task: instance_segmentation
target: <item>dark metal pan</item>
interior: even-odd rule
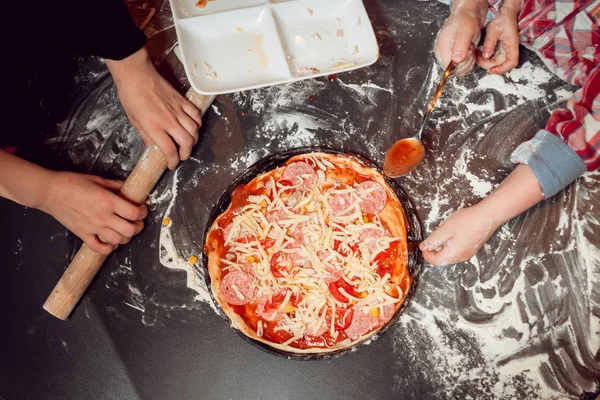
[[[237,330],[241,337],[250,343],[271,354],[295,360],[328,360],[350,352],[384,334],[397,320],[408,305],[413,295],[422,271],[423,258],[418,246],[423,239],[423,229],[413,205],[408,195],[396,181],[386,178],[386,182],[396,194],[400,201],[406,218],[408,249],[408,268],[412,278],[412,283],[404,303],[386,325],[379,329],[376,334],[371,335],[347,348],[335,350],[328,353],[303,354],[293,353],[277,349],[249,337]],[[217,217],[227,210],[230,204],[232,192],[239,186],[246,184],[259,175],[283,165],[291,157],[303,154],[317,152],[342,155],[352,157],[383,174],[380,167],[363,155],[350,152],[337,150],[321,146],[311,146],[292,149],[270,155],[258,161],[247,169],[235,179],[231,183],[216,203],[209,217],[202,242],[205,243],[209,231]],[[206,271],[206,281],[213,303],[218,306],[222,316],[226,315],[215,298],[211,289],[210,274]],[[205,268],[208,264],[207,256],[204,251],[202,256]]]

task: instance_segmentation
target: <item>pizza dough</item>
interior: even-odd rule
[[[311,153],[293,157],[280,167],[262,174],[233,191],[230,207],[214,221],[205,242],[212,293],[235,327],[251,338],[277,349],[299,354],[326,353],[349,347],[373,335],[390,321],[405,299],[412,280],[407,267],[406,223],[400,202],[381,174],[352,157],[321,153]]]

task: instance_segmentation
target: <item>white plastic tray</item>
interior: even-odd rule
[[[361,0],[293,0],[287,1],[265,0],[208,0],[204,8],[196,6],[198,0],[170,0],[186,74],[193,88],[202,94],[223,94],[347,71],[370,65],[376,61],[379,54],[377,42],[369,19]]]

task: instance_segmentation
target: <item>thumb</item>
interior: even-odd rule
[[[419,248],[423,251],[440,251],[454,235],[451,229],[448,228],[448,224],[442,222],[442,225],[435,230],[420,244]]]
[[[482,49],[482,56],[484,59],[488,59],[493,56],[496,50],[498,44],[498,40],[500,36],[500,30],[495,28],[493,29],[489,29],[486,33],[486,35]]]
[[[461,250],[451,245],[447,245],[438,251],[424,251],[423,255],[426,261],[432,265],[437,266],[445,266],[458,263],[467,260],[471,257],[466,256]]]
[[[425,260],[429,263],[436,266],[444,266],[454,263],[457,258],[456,250],[450,245],[455,234],[452,224],[448,224],[446,220],[442,225],[432,232],[430,236],[425,239],[419,246],[423,253]]]
[[[470,52],[472,52],[471,46],[474,42],[478,42],[479,33],[476,32],[474,33],[467,29],[462,30],[458,29],[455,37],[454,44],[452,50],[452,61],[458,64],[466,60]]]

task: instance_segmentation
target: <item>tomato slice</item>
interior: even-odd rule
[[[345,291],[347,293],[352,296],[356,296],[356,291],[354,287],[347,282],[342,278],[340,278],[337,282],[339,287],[343,288]]]
[[[339,307],[335,310],[334,323],[334,329],[340,331],[346,330],[350,325],[352,321],[353,315],[353,310],[345,308]],[[326,325],[329,326],[331,325],[331,309],[328,309],[326,319]]]
[[[374,262],[377,262],[378,266],[377,269],[377,273],[382,277],[387,273],[391,275],[393,268],[394,263],[397,256],[397,252],[398,246],[397,242],[392,242],[387,249],[381,252],[375,257]]]
[[[281,251],[276,253],[275,253],[271,259],[270,266],[271,273],[272,273],[274,277],[279,278],[283,278],[284,276],[281,271],[282,270],[284,269],[289,270],[289,267],[283,266],[281,265],[280,260],[285,263],[285,256]]]
[[[345,296],[339,291],[339,287],[337,286],[336,282],[330,282],[328,285],[329,290],[335,299],[343,303],[349,303],[349,299]]]
[[[341,248],[341,241],[334,239],[333,248],[334,250],[344,256],[348,256],[350,253],[348,249],[346,248]]]
[[[275,244],[276,240],[271,238],[268,238],[260,241],[260,246],[261,244],[262,248],[267,249],[271,247]]]
[[[289,289],[280,290],[280,291],[272,297],[271,301],[266,303],[264,308],[266,313],[279,312],[280,307],[285,299]],[[290,299],[286,306],[281,312],[285,313],[294,312],[297,306],[302,299],[302,296],[295,294],[293,294]]]
[[[343,294],[338,289],[343,288],[346,293],[352,296],[356,296],[356,292],[353,286],[348,283],[342,278],[337,281],[328,283],[328,288],[335,299],[343,303],[349,303],[349,299]]]
[[[276,331],[274,330],[269,330],[269,332],[265,333],[264,336],[265,336],[272,341],[276,343],[283,343],[287,341],[293,337],[293,334],[283,329],[281,329]]]
[[[336,239],[334,239],[333,244],[333,249],[337,252],[339,251],[339,247],[341,243],[342,242]]]
[[[287,290],[281,290],[275,295],[274,295],[270,303],[273,307],[279,307],[285,298],[287,293]]]
[[[250,243],[251,239],[252,241],[252,236],[244,235],[246,236],[241,236],[237,238],[234,239],[235,242],[240,243]]]
[[[281,291],[274,295],[271,300],[266,302],[264,306],[264,312],[266,313],[270,313],[277,312],[277,311],[285,298],[286,292],[286,290],[281,290]]]
[[[346,330],[350,325],[352,321],[353,315],[353,309],[336,308],[336,314],[335,318],[334,327],[337,330]]]
[[[293,188],[293,183],[291,180],[283,179],[279,181],[280,186],[281,185],[285,187],[279,189],[282,193],[286,193],[295,190],[294,186]]]
[[[290,300],[290,302],[294,307],[298,307],[297,306],[303,299],[302,295],[298,294],[293,294]]]

